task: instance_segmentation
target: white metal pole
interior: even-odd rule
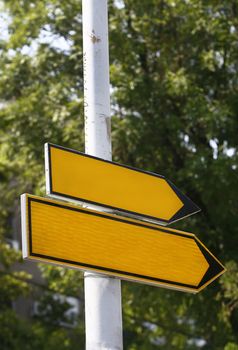
[[[108,32],[108,17],[107,0],[82,0],[83,14],[84,87],[85,138],[85,143],[86,153],[111,161],[111,139],[110,106],[109,65]],[[86,350],[120,350],[123,348],[122,341],[122,319],[121,296],[121,284],[119,279],[113,278],[98,274],[87,272],[85,276],[84,289],[85,287],[85,312],[86,334]]]

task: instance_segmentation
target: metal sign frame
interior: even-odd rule
[[[58,265],[79,269],[85,271],[94,271],[118,277],[126,280],[158,286],[173,289],[195,293],[197,293],[210,283],[225,271],[224,267],[194,234],[184,232],[165,228],[154,225],[143,223],[133,220],[124,218],[124,219],[118,217],[110,214],[103,214],[99,212],[78,207],[73,205],[65,204],[56,201],[25,194],[21,196],[22,237],[23,247],[23,257],[26,258],[40,261],[44,261]],[[174,281],[150,277],[151,276],[139,275],[131,272],[108,268],[104,266],[85,264],[84,262],[80,262],[37,253],[33,252],[32,238],[31,203],[36,202],[85,214],[85,220],[87,216],[96,216],[107,220],[111,220],[139,227],[143,227],[152,230],[163,232],[170,235],[179,236],[194,240],[207,262],[209,266],[205,274],[200,282],[197,286],[181,283]]]
[[[49,143],[45,143],[45,164],[46,186],[46,191],[47,195],[53,198],[69,201],[77,204],[81,204],[88,203],[92,205],[98,210],[102,211],[111,212],[115,214],[128,217],[133,219],[145,221],[166,226],[172,223],[187,217],[196,213],[200,211],[200,208],[191,200],[185,195],[170,181],[163,176],[152,172],[146,171],[121,164],[103,159],[77,151],[72,149]],[[81,157],[85,157],[97,160],[98,161],[144,174],[150,176],[165,180],[169,186],[181,201],[183,204],[182,208],[171,218],[168,220],[161,218],[149,215],[143,213],[139,213],[131,210],[127,210],[123,208],[113,206],[107,203],[97,202],[87,199],[89,198],[76,197],[62,192],[58,192],[54,190],[52,178],[52,168],[51,149],[54,148],[67,152],[75,154]]]

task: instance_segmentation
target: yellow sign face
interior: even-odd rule
[[[30,259],[48,262],[89,271],[94,271],[134,281],[196,293],[225,271],[221,264],[193,234],[187,233],[137,221],[99,212],[60,202],[30,195],[24,194],[21,198],[23,257]]]
[[[109,208],[133,218],[142,219],[149,221],[155,221],[165,225],[183,218],[200,210],[189,198],[184,195],[169,181],[162,176],[155,174],[128,167],[115,163],[107,161],[72,150],[51,144],[46,144],[45,152],[46,162],[46,172],[47,194],[56,198],[59,198],[90,203]]]

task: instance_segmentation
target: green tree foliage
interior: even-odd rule
[[[237,215],[238,209],[237,162],[238,104],[237,100],[238,80],[238,58],[237,41],[238,19],[238,1],[196,0],[110,0],[109,4],[110,46],[113,125],[113,157],[115,161],[164,174],[193,199],[202,209],[202,213],[178,223],[174,226],[195,233],[226,265],[228,270],[224,276],[196,296],[130,283],[123,283],[124,342],[126,349],[182,349],[235,350],[238,346],[238,271],[237,256],[238,236]],[[0,37],[0,199],[1,236],[10,237],[13,229],[13,222],[19,214],[18,202],[20,193],[27,192],[44,195],[43,144],[48,141],[83,151],[83,93],[81,11],[81,3],[75,0],[52,0],[30,1],[3,0],[2,5],[2,14],[8,23],[9,33]],[[28,292],[28,276],[20,276],[19,280],[2,273],[3,282],[0,286],[0,298],[5,300],[6,309],[1,310],[0,323],[12,325],[10,335],[8,326],[2,336],[9,341],[19,340],[18,345],[6,345],[5,349],[23,348],[26,329],[32,340],[32,349],[42,349],[41,339],[47,339],[48,349],[72,349],[75,332],[68,333],[61,327],[57,328],[54,322],[68,306],[55,304],[55,308],[30,325],[19,321],[11,309],[11,302],[20,295]],[[44,310],[53,302],[53,293],[79,296],[78,286],[82,286],[81,275],[71,271],[44,266],[42,270],[50,291],[45,292],[40,302]],[[13,254],[2,244],[1,251],[4,257]],[[13,262],[9,256],[11,266]]]

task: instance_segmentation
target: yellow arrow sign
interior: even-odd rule
[[[110,214],[105,214],[56,201],[25,194],[21,198],[23,253],[24,258],[49,262],[85,270],[91,270],[118,277],[139,282],[196,293],[202,289],[226,270],[222,265],[193,234],[187,233],[129,219],[123,219]]]
[[[52,197],[91,203],[113,209],[120,213],[139,219],[147,219],[147,221],[156,221],[164,225],[168,224],[195,213],[200,210],[191,200],[180,192],[170,181],[166,180],[163,176],[129,167],[116,163],[110,162],[69,149],[50,144],[45,144],[46,172],[47,194]]]

